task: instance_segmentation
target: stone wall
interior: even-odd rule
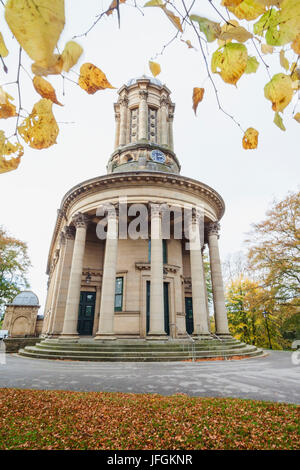
[[[41,341],[43,339],[41,338],[36,337],[32,337],[30,338],[6,338],[4,341],[6,349],[6,353],[15,353],[19,351],[19,349],[23,349],[26,346],[32,346]]]

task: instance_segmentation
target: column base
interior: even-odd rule
[[[60,340],[79,340],[79,338],[80,338],[78,334],[62,334],[57,338]]]
[[[232,335],[229,333],[216,333],[216,336],[221,339],[228,339],[232,338]]]
[[[95,335],[94,340],[115,340],[117,339],[116,336],[115,337],[113,333],[104,334],[102,333],[98,333],[100,334],[96,334],[96,337]]]
[[[192,336],[193,339],[196,340],[209,340],[213,338],[211,334],[209,333],[205,333],[201,334],[193,333]]]

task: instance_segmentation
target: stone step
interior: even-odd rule
[[[167,349],[181,350],[184,348],[191,348],[193,347],[203,349],[214,347],[235,347],[241,344],[239,341],[231,341],[221,342],[217,340],[213,342],[199,341],[193,343],[189,342],[181,343],[170,342],[164,343],[156,342],[158,343],[148,343],[146,342],[138,344],[124,344],[112,341],[108,343],[88,342],[86,343],[82,342],[78,343],[74,342],[66,342],[60,341],[56,342],[47,340],[39,343],[38,347],[42,348],[44,347],[56,349],[68,349],[71,347],[74,349],[92,349],[94,350],[99,349],[103,350],[105,349],[110,350],[114,349],[121,350],[132,350],[136,351],[138,350]]]
[[[72,345],[50,345],[46,344],[36,345],[37,349],[42,350],[44,349],[56,351],[56,350],[63,351],[67,351],[71,349],[78,351],[105,351],[109,353],[112,352],[119,352],[121,353],[132,352],[136,353],[138,351],[139,353],[155,351],[173,351],[178,352],[196,350],[194,351],[209,350],[238,349],[242,346],[241,342],[236,344],[224,345],[217,344],[208,346],[209,345],[195,345],[194,349],[191,345],[176,347],[174,346],[162,347],[158,344],[156,347],[148,348],[147,347],[141,348],[128,347],[118,346],[113,346],[113,345],[105,347],[81,347],[79,348]]]
[[[171,356],[167,355],[152,356],[148,355],[139,355],[130,357],[109,355],[107,356],[100,356],[92,354],[85,356],[81,355],[71,355],[57,352],[54,354],[47,354],[41,355],[40,352],[29,351],[22,349],[18,352],[21,356],[39,359],[71,360],[76,361],[112,362],[158,362],[181,361],[192,360],[191,356],[186,354],[175,355]],[[218,357],[225,358],[229,358],[237,356],[250,357],[254,357],[262,355],[264,352],[254,347],[249,351],[241,351],[237,352],[223,351],[222,354],[218,353],[213,354],[209,352],[196,356],[195,358],[209,359]]]

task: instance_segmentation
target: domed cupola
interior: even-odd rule
[[[125,172],[142,170],[175,173],[180,173],[180,165],[173,150],[173,120],[175,107],[170,98],[170,90],[157,79],[143,75],[143,76],[129,80],[118,92],[119,96],[118,101],[114,104],[116,125],[115,149],[108,163],[107,168],[108,173]]]

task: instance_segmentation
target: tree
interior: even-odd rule
[[[5,304],[11,302],[16,295],[23,289],[29,287],[26,277],[28,269],[30,266],[30,262],[27,251],[27,244],[12,237],[5,231],[3,227],[0,227],[0,317],[3,313]]]
[[[274,201],[272,207],[267,213],[267,217],[264,221],[253,225],[253,229],[247,242],[249,249],[248,256],[250,269],[255,271],[259,277],[261,285],[265,288],[272,290],[277,302],[283,306],[292,307],[300,307],[300,192],[291,193],[282,201],[278,202]]]
[[[7,0],[3,12],[7,24],[15,39],[16,70],[10,71],[4,62],[9,52],[6,46],[5,39],[0,32],[0,56],[5,74],[10,72],[15,79],[10,79],[0,87],[0,119],[16,119],[13,136],[6,137],[4,131],[0,131],[0,172],[7,172],[17,168],[24,153],[24,144],[20,139],[33,148],[41,150],[55,144],[59,129],[52,110],[53,105],[61,105],[52,84],[43,77],[56,74],[78,85],[89,94],[108,88],[113,88],[100,68],[88,62],[81,65],[79,73],[74,69],[83,52],[81,45],[73,39],[85,36],[104,18],[116,13],[120,27],[121,8],[134,7],[144,15],[149,8],[157,8],[174,27],[174,35],[168,43],[162,47],[162,53],[173,41],[184,42],[189,49],[198,50],[201,61],[206,70],[208,80],[214,91],[218,109],[231,119],[243,132],[242,144],[244,149],[256,149],[259,132],[250,125],[244,132],[240,123],[222,106],[216,83],[217,76],[227,84],[236,86],[242,76],[255,73],[260,64],[265,68],[268,78],[264,87],[265,98],[271,102],[274,113],[274,122],[281,130],[285,130],[282,115],[300,88],[300,69],[298,64],[300,51],[300,0],[206,0],[214,17],[213,21],[203,16],[203,3],[195,0],[151,0],[147,2],[135,0],[114,0],[96,15],[96,19],[88,29],[63,45],[58,42],[65,24],[65,9],[64,0]],[[42,99],[32,105],[32,112],[27,112],[22,105],[21,83],[24,70],[31,79],[33,86]],[[205,95],[205,89],[196,85],[191,93],[194,113]],[[159,53],[148,62],[153,76],[160,74],[161,66],[156,61]],[[266,54],[278,53],[280,60],[272,73]],[[5,91],[7,85],[16,84],[17,107],[12,102],[14,97]],[[31,72],[25,69],[22,61],[25,52],[31,61]],[[300,123],[300,114],[294,106],[292,115]],[[71,70],[78,74],[77,83],[68,75]]]

